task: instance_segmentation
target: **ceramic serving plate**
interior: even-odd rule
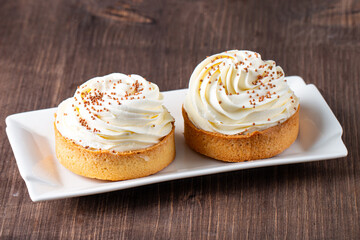
[[[347,150],[341,138],[343,129],[316,87],[311,84],[306,85],[301,77],[293,76],[287,78],[289,85],[300,99],[300,130],[298,138],[292,146],[279,155],[268,159],[237,163],[225,163],[197,154],[186,146],[183,136],[183,121],[181,113],[181,108],[187,89],[164,92],[164,103],[176,121],[176,158],[168,167],[156,174],[146,177],[131,180],[112,182],[91,179],[79,176],[64,168],[58,161],[55,154],[53,123],[56,108],[47,109],[16,114],[6,117],[6,131],[21,175],[27,186],[30,197],[33,201],[51,200],[95,194],[124,189],[171,180],[231,171],[253,168],[323,160],[343,157],[347,155]]]

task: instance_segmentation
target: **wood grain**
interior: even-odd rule
[[[360,235],[360,152],[359,147],[360,83],[360,4],[356,0],[283,1],[279,0],[229,1],[204,0],[184,1],[136,0],[132,1],[38,0],[0,0],[0,132],[0,239],[221,239],[358,239]],[[300,75],[308,82],[317,86],[345,130],[343,138],[350,154],[345,158],[319,162],[247,170],[174,181],[92,196],[37,203],[31,202],[25,185],[18,171],[14,157],[5,133],[5,119],[9,114],[57,106],[64,99],[72,95],[75,87],[91,77],[114,72],[137,73],[158,84],[161,90],[185,88],[193,68],[206,56],[229,49],[248,49],[257,51],[266,59],[274,59],[285,71],[287,75]]]

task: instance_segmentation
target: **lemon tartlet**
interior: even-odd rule
[[[197,66],[191,76],[189,83],[189,89],[183,106],[184,128],[184,134],[186,142],[192,149],[202,154],[222,161],[237,162],[267,158],[274,156],[282,152],[296,140],[299,129],[299,101],[287,83],[284,72],[273,60],[263,61],[260,54],[250,51],[231,50],[208,57]]]
[[[174,119],[162,104],[163,98],[157,86],[138,75],[127,75],[119,73],[114,73],[106,76],[93,78],[78,87],[73,97],[65,100],[59,105],[55,118],[55,140],[56,154],[61,164],[74,173],[87,177],[99,179],[116,181],[143,177],[156,173],[170,164],[175,156],[174,127]]]

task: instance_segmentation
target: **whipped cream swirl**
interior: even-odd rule
[[[99,150],[103,149],[117,151],[123,151],[136,150],[149,147],[159,142],[162,138],[170,133],[172,129],[174,119],[162,104],[163,97],[156,85],[147,81],[142,77],[138,75],[126,75],[119,73],[114,73],[106,76],[93,78],[84,83],[78,88],[73,97],[65,100],[59,105],[55,122],[57,128],[61,135],[88,149]]]
[[[283,122],[294,114],[299,106],[299,101],[287,84],[284,73],[281,67],[276,65],[274,61],[263,61],[258,53],[247,51],[232,50],[208,57],[197,66],[191,76],[189,84],[189,89],[185,100],[184,107],[190,119],[195,126],[206,131],[230,135],[239,134],[244,134],[256,131],[260,131]]]

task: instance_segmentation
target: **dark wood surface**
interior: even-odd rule
[[[349,239],[360,239],[360,183],[359,130],[360,104],[360,2],[355,0],[255,1],[219,1],[215,0],[181,1],[136,0],[132,1],[38,0],[0,0],[0,157],[0,238],[8,239],[93,239]],[[260,52],[264,59],[274,59],[285,71],[287,75],[300,75],[308,82],[317,86],[345,130],[343,139],[350,153],[346,158],[310,163],[246,170],[173,181],[103,194],[62,200],[34,203],[30,200],[25,184],[19,174],[13,153],[5,133],[5,119],[9,114],[58,106],[62,100],[71,96],[76,86],[92,77],[113,72],[137,73],[158,84],[162,91],[187,87],[190,75],[196,64],[206,56],[229,49],[248,49]]]

